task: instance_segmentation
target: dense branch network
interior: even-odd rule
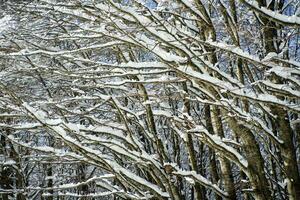
[[[42,0],[22,3],[7,2],[5,19],[12,25],[5,30],[0,30],[0,90],[0,120],[1,138],[0,177],[6,177],[5,182],[0,181],[0,194],[4,200],[12,195],[18,199],[52,199],[57,196],[73,199],[198,199],[299,199],[300,178],[299,173],[299,105],[300,91],[299,21],[297,1],[256,1],[242,0],[210,1],[186,0],[153,2],[140,0],[122,1],[107,0],[91,1],[69,1]]]

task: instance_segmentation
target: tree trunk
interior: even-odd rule
[[[237,120],[231,117],[228,118],[229,125],[232,129],[239,137],[240,138],[243,145],[243,149],[245,154],[245,156],[248,162],[247,175],[250,181],[250,183],[253,189],[253,195],[256,200],[269,200],[271,199],[271,195],[268,181],[265,175],[264,168],[264,163],[259,147],[253,134],[248,128],[240,124],[239,124]]]

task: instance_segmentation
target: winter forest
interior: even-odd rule
[[[0,0],[0,200],[206,200],[300,200],[300,0]]]

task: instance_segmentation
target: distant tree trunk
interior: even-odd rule
[[[284,167],[286,170],[288,196],[290,200],[296,200],[300,199],[300,177],[299,172],[296,155],[296,150],[293,139],[294,137],[294,133],[291,127],[290,122],[290,118],[286,110],[277,106],[271,106],[272,113],[277,117],[276,122],[272,123],[277,125],[275,128],[279,134],[280,137],[284,143],[280,147],[281,151],[281,155],[284,161]],[[271,52],[277,53],[281,53],[279,47],[281,39],[279,33],[281,26],[261,15],[260,17],[262,21],[264,41],[265,53],[266,55]],[[280,0],[276,6],[273,0],[268,7],[269,9],[280,13],[284,4],[284,0]],[[281,84],[285,81],[275,75],[270,77],[272,82],[276,84]],[[259,6],[267,6],[266,2],[262,0],[258,0]],[[285,97],[277,97],[283,99]]]
[[[196,152],[194,146],[193,138],[191,134],[186,133],[186,139],[187,139],[186,143],[186,147],[188,150],[191,167],[191,169],[199,174],[201,173],[199,166],[197,162],[197,158],[195,152]],[[195,200],[202,200],[206,199],[205,193],[205,189],[197,182],[196,182],[194,187],[195,193]],[[184,101],[185,111],[187,115],[191,116],[191,106],[188,100],[184,99]],[[183,83],[183,89],[188,95],[188,91],[186,83]],[[188,127],[187,127],[189,129],[193,127]],[[188,124],[186,125],[188,126]]]
[[[250,181],[250,183],[253,189],[253,195],[255,199],[260,200],[271,200],[271,198],[270,187],[264,171],[264,163],[259,147],[253,134],[248,128],[241,124],[236,120],[231,117],[228,119],[229,125],[232,129],[239,137],[240,138],[243,145],[243,150],[245,154],[245,156],[248,162],[248,167],[247,169],[248,173],[247,175]]]
[[[229,195],[228,199],[236,199],[236,193],[234,185],[234,182],[229,161],[221,155],[219,158],[220,162],[220,166],[222,174],[224,181],[224,186]],[[224,138],[225,137],[222,123],[220,116],[221,116],[220,110],[215,106],[211,106],[211,121],[214,132],[215,133],[222,138]]]
[[[25,178],[23,174],[20,156],[15,150],[13,145],[12,145],[10,141],[6,140],[6,137],[10,135],[11,134],[11,130],[9,129],[5,129],[7,130],[2,130],[3,134],[4,135],[0,135],[0,142],[1,146],[0,151],[0,155],[2,154],[6,160],[7,159],[8,159],[15,162],[14,167],[10,165],[4,167],[0,169],[0,188],[7,189],[8,191],[11,190],[11,192],[3,193],[2,196],[3,199],[9,199],[14,197],[15,196],[17,200],[25,200],[26,198],[24,194],[24,192],[19,192],[24,189],[25,189]],[[7,119],[6,118],[5,123],[9,124],[11,123],[11,119]],[[16,194],[13,191],[14,189],[19,190]],[[15,189],[14,185],[15,183],[16,187]]]
[[[10,166],[0,167],[0,188],[2,188],[6,190],[12,190],[13,188],[13,178],[12,180],[13,175],[13,171]],[[0,140],[1,144],[0,149],[0,155],[2,155],[4,157],[8,158],[8,156],[6,154],[7,143],[4,136],[2,135],[0,135]],[[5,192],[0,195],[2,196],[1,199],[4,200],[10,200],[8,199],[12,198],[12,193],[6,192]]]
[[[210,170],[210,171],[212,178],[212,182],[216,184],[217,184],[218,180],[219,182],[219,177],[217,168],[215,152],[210,147],[209,152]],[[211,121],[211,115],[210,106],[209,105],[205,105],[204,108],[204,113],[206,125],[207,130],[211,133],[213,133],[214,132],[213,127]],[[215,193],[215,196],[216,200],[222,200],[222,197]]]

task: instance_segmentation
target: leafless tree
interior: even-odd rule
[[[283,199],[300,200],[299,150],[300,140],[299,130],[300,66],[299,38],[300,18],[300,3],[296,0],[287,1],[281,0],[173,0],[149,1],[141,0],[78,0],[74,1],[40,0],[39,1],[5,2],[5,11],[0,23],[5,24],[5,28],[0,28],[0,126],[1,132],[0,193],[3,199],[154,199],[195,200],[216,199],[255,199],[260,200]]]

